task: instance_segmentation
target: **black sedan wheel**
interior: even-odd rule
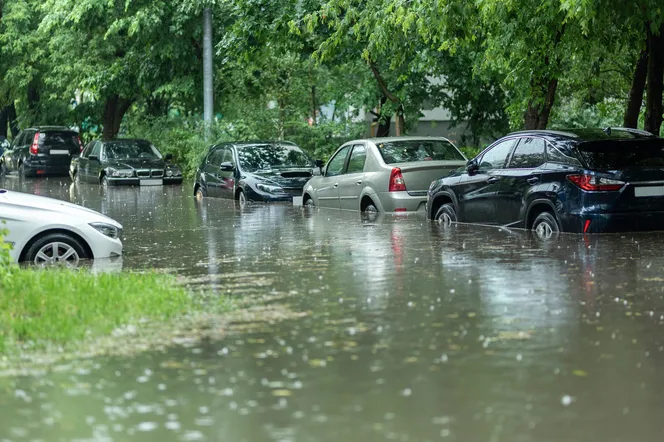
[[[7,175],[7,170],[4,161],[1,161],[0,164],[0,177],[3,177]]]
[[[448,203],[449,204],[445,204],[439,208],[434,218],[434,221],[438,222],[442,227],[446,228],[451,226],[451,224],[457,222],[457,216],[453,205]]]
[[[554,216],[549,212],[543,212],[537,216],[533,224],[532,229],[537,237],[542,240],[549,240],[557,237],[560,230],[557,222]]]
[[[89,259],[82,244],[75,238],[69,235],[62,233],[44,235],[31,245],[26,253],[25,258],[26,261],[34,264],[43,266],[56,265],[65,265],[69,267],[77,267],[81,259]]]
[[[104,175],[101,180],[101,184],[104,189],[105,187],[105,189],[109,187],[109,181],[106,175]]]
[[[202,187],[198,187],[195,193],[195,198],[197,201],[201,201],[205,196],[205,193]]]
[[[238,200],[241,207],[244,207],[247,203],[247,199],[244,191],[242,190],[240,190],[238,194]]]

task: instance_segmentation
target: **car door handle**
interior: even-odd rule
[[[497,182],[498,180],[498,178],[496,177],[491,177],[486,180],[486,183],[491,184],[493,184]]]
[[[362,180],[358,180],[356,183],[357,185],[361,185],[362,184]]]
[[[332,186],[335,188],[338,188],[339,184],[340,183],[336,183]]]
[[[541,180],[537,177],[531,177],[526,180],[529,184],[533,185],[538,183]]]

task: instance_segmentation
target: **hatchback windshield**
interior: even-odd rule
[[[594,169],[607,170],[660,168],[664,166],[664,140],[659,138],[645,139],[618,141],[610,141],[582,143],[578,146],[579,154],[589,168]]]
[[[240,164],[243,170],[250,172],[255,172],[265,170],[295,168],[312,167],[312,163],[308,156],[297,147],[288,145],[266,145],[260,145],[246,146],[238,149],[238,153]]]
[[[449,142],[444,140],[399,140],[397,141],[381,142],[377,143],[378,150],[386,164],[421,161],[431,161],[442,160],[463,161],[465,160],[461,153]]]
[[[153,159],[161,159],[162,157],[158,150],[154,146],[147,142],[143,141],[124,141],[120,142],[111,142],[106,144],[105,154],[107,159],[134,159],[138,158]]]

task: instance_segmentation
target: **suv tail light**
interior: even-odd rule
[[[31,145],[29,150],[31,154],[36,155],[38,154],[39,141],[40,133],[36,132],[33,139],[32,145]]]
[[[400,168],[392,168],[389,184],[389,192],[403,191],[407,191],[404,179]]]
[[[621,181],[593,175],[584,174],[582,175],[568,175],[567,179],[581,189],[588,191],[617,191],[623,188],[625,182]]]

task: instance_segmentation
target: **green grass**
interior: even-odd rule
[[[162,321],[191,312],[196,306],[191,295],[169,275],[128,273],[94,275],[84,271],[73,271],[61,269],[39,270],[14,268],[5,272],[0,281],[0,353],[4,353],[11,346],[31,343],[38,347],[47,344],[64,345],[89,338],[93,338],[109,334],[114,328],[141,320]]]

